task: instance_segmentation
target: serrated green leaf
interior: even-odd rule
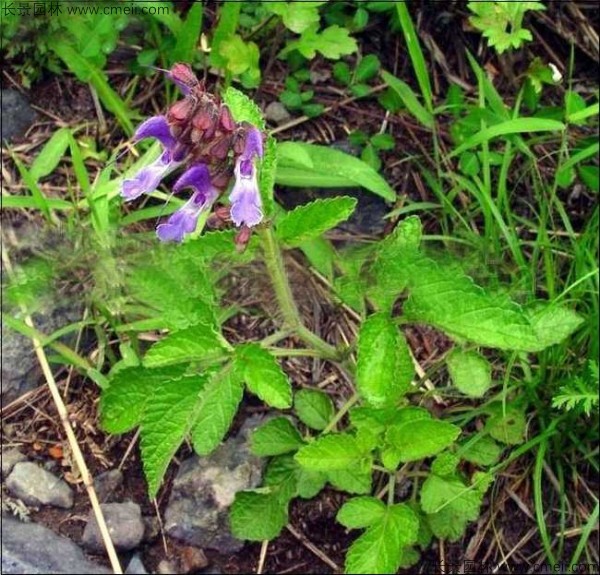
[[[389,201],[394,201],[396,197],[395,192],[383,178],[369,166],[359,159],[332,148],[318,145],[295,142],[284,142],[279,144],[277,148],[278,160],[276,176],[276,182],[282,185],[294,187],[351,187],[355,185],[361,186]],[[310,159],[310,168],[306,163]]]
[[[239,377],[231,367],[227,366],[208,381],[202,390],[196,416],[196,422],[192,430],[192,441],[195,451],[200,455],[207,455],[218,446],[229,429],[243,395],[243,385]]]
[[[382,313],[370,316],[361,326],[358,338],[357,380],[357,389],[361,396],[371,404],[378,407],[388,406],[396,404],[409,389],[414,372],[413,364],[405,338],[390,317]]]
[[[496,463],[501,455],[502,449],[491,437],[485,435],[467,447],[461,448],[460,453],[462,458],[477,465],[486,466],[492,465]]]
[[[460,461],[459,457],[453,453],[449,452],[442,452],[433,460],[431,467],[431,472],[436,475],[443,477],[454,475]]]
[[[372,490],[372,469],[355,467],[350,469],[343,469],[331,470],[327,472],[327,478],[329,483],[338,490],[347,492],[353,494],[369,494]]]
[[[341,222],[347,220],[355,209],[357,202],[355,198],[343,196],[340,197],[316,200],[308,204],[302,205],[287,213],[277,222],[276,234],[287,247],[296,247],[304,242],[318,237]]]
[[[539,351],[553,345],[561,342],[574,332],[584,322],[584,318],[572,310],[564,306],[553,304],[539,303],[526,312],[536,334],[538,343],[537,348],[530,351]]]
[[[412,509],[403,503],[387,507],[385,514],[351,545],[346,557],[345,573],[352,574],[387,574],[396,573],[401,563],[403,556],[403,548],[416,542],[419,526],[419,519]]]
[[[263,211],[266,217],[271,217],[274,212],[274,187],[277,164],[277,144],[275,139],[270,135],[268,135],[264,145],[264,154],[260,163],[259,174],[259,186],[263,207]]]
[[[310,26],[303,31],[301,36],[298,40],[288,41],[287,45],[278,55],[283,58],[293,50],[297,50],[307,59],[314,59],[318,50],[324,57],[329,59],[338,60],[341,56],[353,53],[357,50],[357,44],[355,39],[351,38],[347,29],[333,25],[319,32],[318,24]]]
[[[144,367],[159,367],[181,363],[198,362],[212,362],[225,356],[228,350],[223,339],[212,327],[202,324],[198,324],[171,334],[156,343],[149,349],[144,358]]]
[[[259,107],[247,96],[240,91],[232,87],[228,87],[223,94],[223,100],[229,109],[233,117],[236,122],[248,122],[261,130],[265,130],[265,122]]]
[[[445,421],[423,418],[390,427],[386,435],[386,440],[400,452],[402,462],[418,460],[435,455],[448,447],[454,442],[461,432],[460,428]]]
[[[249,390],[271,406],[280,409],[290,408],[292,404],[292,391],[290,382],[287,376],[282,370],[276,358],[257,344],[244,344],[236,348],[235,355],[235,363]]]
[[[283,22],[286,28],[294,32],[299,34],[312,25],[319,23],[320,17],[317,7],[327,2],[321,1],[311,1],[295,2],[269,2],[265,5],[267,9],[282,17]]]
[[[491,365],[485,358],[475,351],[464,351],[459,348],[455,348],[447,357],[446,360],[450,376],[455,386],[463,393],[472,397],[483,397],[492,384],[491,372]]]
[[[320,437],[313,442],[301,448],[296,455],[296,460],[305,468],[316,471],[322,471],[341,470],[356,467],[362,470],[368,468],[369,462],[365,453],[361,450],[356,440],[353,436],[346,434],[333,434]]]
[[[44,145],[42,149],[35,159],[31,167],[29,172],[32,178],[37,181],[53,172],[63,157],[70,142],[70,130],[67,128],[61,128],[55,132],[52,136]]]
[[[423,484],[421,491],[421,504],[424,512],[428,514],[427,520],[434,534],[440,538],[455,541],[463,535],[468,522],[477,519],[481,503],[482,493],[475,489],[470,488],[458,479],[441,478],[435,475],[430,475]]]
[[[110,433],[117,434],[123,433],[132,429],[140,423],[147,403],[152,394],[153,390],[168,382],[175,382],[183,376],[183,368],[178,366],[177,368],[159,369],[148,369],[137,367],[122,369],[110,376],[110,386],[103,391],[100,402],[101,425],[103,429]]]
[[[294,399],[294,408],[297,416],[304,424],[311,428],[319,431],[324,429],[331,420],[335,412],[335,409],[331,400],[327,394],[323,392],[315,390],[304,389],[297,392]]]
[[[359,529],[368,527],[382,518],[386,513],[386,505],[376,498],[364,496],[347,500],[337,513],[336,520],[344,526],[351,529]]]
[[[237,493],[230,511],[230,522],[232,534],[237,538],[242,540],[259,541],[269,540],[277,537],[288,521],[288,515],[287,510],[289,499],[282,498],[278,492],[264,493],[244,491]]]
[[[161,482],[169,463],[193,424],[199,393],[206,382],[207,377],[197,376],[181,378],[181,380],[164,383],[153,390],[151,400],[147,402],[146,408],[142,417],[140,446],[144,471],[148,484],[148,491],[151,498],[156,496]]]
[[[324,473],[307,470],[301,467],[291,454],[274,457],[269,463],[264,478],[265,485],[278,485],[284,483],[289,483],[295,486],[295,491],[292,496],[296,496],[306,499],[310,499],[317,495],[325,486],[328,477]]]
[[[295,451],[304,445],[304,442],[298,431],[288,419],[283,417],[278,417],[267,422],[254,431],[251,436],[251,450],[255,455],[262,456],[272,456],[279,455]]]
[[[486,410],[490,416],[486,421],[485,430],[493,438],[502,443],[509,445],[516,445],[524,442],[525,438],[526,424],[525,414],[519,407],[512,405],[503,406],[502,403],[496,403],[486,407]]]

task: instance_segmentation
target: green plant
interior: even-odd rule
[[[303,83],[310,80],[310,71],[305,68],[301,68],[285,79],[285,90],[279,94],[279,99],[286,107],[289,111],[300,111],[305,115],[309,117],[315,117],[321,114],[324,109],[324,105],[313,102],[314,94],[314,89],[303,90]]]
[[[380,133],[370,136],[361,131],[354,131],[349,136],[350,143],[363,149],[360,158],[376,170],[380,170],[382,166],[382,162],[379,156],[379,152],[384,151],[390,151],[394,149],[395,145],[395,140],[390,134],[384,133]]]
[[[537,11],[546,9],[543,3],[534,1],[520,2],[485,1],[470,1],[468,7],[472,14],[469,19],[470,23],[482,32],[483,36],[487,38],[489,44],[500,54],[512,48],[519,49],[524,42],[533,40],[530,31],[522,27],[523,19],[528,11]]]

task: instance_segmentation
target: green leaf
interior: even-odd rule
[[[366,469],[370,464],[368,458],[359,445],[353,436],[346,434],[333,434],[320,437],[313,442],[301,448],[295,456],[296,460],[301,465],[307,469],[315,471],[322,471],[343,470],[355,467],[360,470]]]
[[[419,528],[419,518],[410,507],[404,504],[398,504],[387,507],[384,514],[374,523],[351,545],[346,556],[345,573],[352,574],[385,574],[396,573],[401,563],[403,556],[403,548],[416,542]]]
[[[282,185],[294,187],[350,187],[358,185],[363,187],[389,201],[394,201],[396,197],[395,192],[381,176],[361,160],[337,150],[328,147],[296,142],[282,142],[277,147],[278,159],[276,177],[276,182]],[[310,164],[306,165],[309,158]]]
[[[299,419],[306,425],[311,428],[319,431],[324,429],[332,419],[335,412],[334,404],[326,393],[316,390],[302,389],[295,394],[294,403],[294,410]]]
[[[111,87],[104,73],[78,53],[75,49],[66,43],[54,38],[49,44],[50,47],[57,55],[78,78],[81,82],[87,82],[91,83],[97,92],[99,98],[104,105],[110,112],[114,113],[122,127],[129,136],[134,132],[133,125],[130,119],[130,113],[125,103],[120,97]]]
[[[261,130],[265,130],[265,122],[259,107],[247,96],[240,91],[232,87],[228,87],[223,94],[223,100],[229,109],[233,117],[236,122],[248,122]]]
[[[357,389],[362,397],[371,404],[378,407],[388,406],[396,404],[410,388],[412,378],[414,374],[414,369],[406,341],[404,337],[390,317],[385,314],[381,313],[370,316],[361,326],[358,339],[357,380]]]
[[[357,467],[350,469],[343,469],[331,470],[327,472],[327,479],[332,486],[341,491],[345,491],[352,494],[366,494],[372,492],[372,473],[371,469],[363,469]]]
[[[367,496],[353,498],[347,501],[340,509],[335,519],[344,526],[350,529],[359,529],[368,527],[382,518],[386,513],[386,505],[376,498]]]
[[[148,485],[149,497],[154,498],[157,493],[169,463],[189,431],[194,421],[195,409],[198,403],[198,394],[206,382],[206,377],[194,376],[164,383],[152,391],[152,398],[148,402],[142,418],[141,427],[141,453],[144,470]]]
[[[171,63],[182,62],[193,62],[197,51],[198,42],[202,31],[203,9],[203,5],[200,1],[192,4],[183,23],[179,32],[176,37],[176,44],[170,55],[170,59]]]
[[[213,362],[225,356],[228,350],[226,343],[220,335],[210,326],[203,324],[198,324],[171,334],[156,343],[149,349],[144,358],[144,366],[149,367],[159,367],[181,363],[192,362]]]
[[[378,57],[373,54],[368,54],[361,59],[356,69],[354,78],[356,83],[366,82],[372,79],[377,73],[381,67],[381,63]]]
[[[461,448],[460,453],[462,458],[477,465],[484,466],[494,465],[498,460],[502,452],[502,448],[490,437],[485,435],[482,437],[478,438],[478,440],[465,446]]]
[[[450,446],[462,432],[460,428],[445,421],[423,418],[390,427],[386,435],[386,440],[398,450],[403,462],[418,460],[435,455]]]
[[[276,491],[263,493],[250,491],[237,492],[230,513],[230,522],[232,534],[237,538],[242,540],[259,541],[269,540],[277,537],[288,521],[288,515],[287,511],[288,501],[281,497],[279,493]]]
[[[342,28],[336,25],[332,25],[320,32],[318,32],[318,24],[306,28],[298,40],[289,41],[284,49],[280,52],[279,57],[283,58],[293,50],[298,50],[302,56],[310,60],[316,56],[316,51],[320,52],[325,58],[337,60],[342,56],[356,52],[357,48],[356,40],[350,37],[349,32],[346,28]]]
[[[584,318],[571,309],[561,305],[539,302],[526,311],[537,337],[538,345],[534,351],[538,351],[550,346],[561,342],[578,329],[584,321]]]
[[[485,358],[475,351],[464,351],[459,348],[454,348],[451,353],[447,356],[446,361],[450,375],[455,386],[463,393],[472,397],[483,397],[492,384],[491,371],[491,365]]]
[[[299,247],[307,258],[309,262],[315,269],[329,280],[333,280],[334,262],[337,254],[330,241],[323,237],[319,237],[303,242]]]
[[[306,499],[310,499],[317,495],[325,486],[327,481],[327,477],[324,473],[307,470],[301,467],[292,455],[288,454],[272,458],[268,465],[264,478],[265,485],[271,486],[285,483],[293,485],[295,490],[290,497],[300,497]]]
[[[482,498],[482,493],[478,490],[466,486],[460,479],[442,478],[435,475],[430,475],[423,484],[421,491],[421,503],[423,511],[428,514],[428,522],[434,534],[440,538],[455,541],[463,535],[468,522],[476,520],[478,516]]]
[[[260,52],[258,46],[253,42],[245,42],[239,35],[235,34],[221,42],[219,47],[220,55],[224,57],[226,61],[226,69],[236,76],[247,72],[251,72],[253,80],[248,86],[246,82],[241,82],[248,88],[257,86],[260,82],[260,71],[259,64]]]
[[[439,454],[434,460],[431,465],[431,473],[441,477],[445,477],[454,475],[461,459],[453,453],[447,451]]]
[[[259,187],[265,215],[268,217],[272,216],[275,208],[274,195],[274,188],[277,165],[277,144],[275,139],[269,134],[264,145],[264,154],[260,163],[259,174]]]
[[[278,417],[267,422],[254,431],[251,436],[251,450],[255,455],[262,456],[272,456],[279,455],[295,451],[304,445],[304,442],[298,431],[290,421],[284,417]]]
[[[241,3],[237,2],[223,2],[220,6],[218,24],[214,32],[211,48],[210,61],[213,66],[224,69],[227,64],[227,60],[221,53],[221,45],[234,35],[238,25]]]
[[[355,198],[343,196],[335,198],[320,199],[298,207],[284,215],[277,223],[276,232],[280,240],[288,247],[296,247],[306,241],[318,237],[341,222],[347,220],[355,209],[357,202]]]
[[[287,376],[282,370],[275,357],[257,344],[244,344],[236,348],[236,354],[235,363],[249,390],[270,406],[280,409],[290,408],[292,404],[292,391],[290,382]]]
[[[414,117],[417,120],[427,128],[432,129],[435,125],[435,120],[433,115],[424,108],[409,85],[386,71],[382,71],[382,76],[385,82],[389,85],[391,89],[395,91],[401,99],[408,110]]]
[[[63,157],[70,142],[70,130],[67,128],[61,128],[55,132],[52,136],[46,143],[35,159],[29,171],[32,178],[37,181],[53,172]]]
[[[218,446],[229,429],[243,395],[243,385],[235,371],[227,366],[208,381],[200,395],[200,401],[197,411],[195,424],[192,430],[192,441],[195,451],[200,455],[207,455]]]
[[[310,1],[296,2],[292,1],[290,2],[269,2],[265,4],[267,9],[282,17],[283,22],[286,28],[296,33],[300,34],[309,27],[314,24],[318,25],[320,18],[318,7],[327,1]]]
[[[334,78],[343,84],[348,85],[351,83],[352,78],[352,74],[349,65],[345,62],[341,61],[335,63],[333,67],[333,74]]]
[[[509,445],[516,445],[524,442],[525,438],[526,424],[526,420],[525,415],[522,409],[515,405],[506,405],[498,402],[486,407],[486,410],[490,416],[486,421],[485,430],[491,437],[502,443]]]
[[[139,367],[133,367],[120,370],[110,377],[110,386],[102,392],[100,403],[101,425],[103,429],[110,433],[117,434],[124,433],[132,429],[140,423],[147,403],[155,389],[164,384],[178,381],[183,375],[183,368],[153,369],[152,370]]]

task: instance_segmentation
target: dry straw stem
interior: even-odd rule
[[[61,423],[64,429],[75,460],[88,494],[97,523],[114,573],[119,574],[123,573],[121,566],[112,541],[93,485],[93,481],[78,443],[69,419],[67,410],[59,391],[41,342],[33,336],[32,341],[37,358],[57,409]],[[13,277],[13,269],[3,242],[2,247],[2,259],[9,278]],[[24,322],[31,328],[35,329],[32,318],[22,304],[21,308],[24,316]]]

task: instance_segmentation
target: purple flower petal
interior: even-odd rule
[[[191,187],[194,191],[205,195],[209,193],[214,189],[211,182],[209,170],[205,164],[196,164],[184,172],[174,185],[172,190],[176,193],[187,187]]]
[[[210,190],[205,193],[199,192],[195,192],[184,206],[172,214],[168,219],[166,223],[160,224],[157,228],[157,235],[161,241],[169,242],[167,241],[181,242],[186,234],[193,233],[197,226],[197,222],[201,212],[211,206],[217,196],[216,191]]]
[[[256,156],[263,158],[263,146],[262,133],[257,128],[251,127],[246,135],[245,146],[242,158],[246,160],[252,160]]]
[[[169,173],[178,167],[179,162],[173,162],[170,157],[170,153],[166,152],[160,155],[154,162],[143,168],[132,178],[123,181],[121,192],[122,197],[127,201],[133,200],[145,193],[151,193],[158,187],[162,179]]]
[[[134,135],[134,139],[138,140],[151,137],[158,139],[166,150],[173,150],[176,144],[175,138],[171,134],[170,129],[165,116],[156,116],[150,118],[142,123],[137,129]]]
[[[254,226],[262,221],[263,215],[261,208],[262,204],[256,176],[256,171],[252,163],[250,163],[251,169],[249,175],[242,173],[242,165],[245,161],[239,157],[235,167],[235,182],[229,198],[231,203],[231,217],[235,225],[239,227],[243,225],[250,227]]]

